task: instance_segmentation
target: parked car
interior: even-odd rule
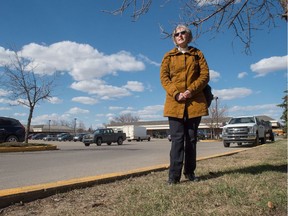
[[[0,117],[0,142],[23,142],[25,139],[25,128],[17,119],[4,117]]]
[[[56,135],[48,135],[42,139],[45,141],[57,141],[58,140]]]
[[[33,134],[29,134],[28,137],[28,139],[33,139],[31,138],[35,135]]]
[[[57,137],[57,141],[58,139],[58,138],[64,135],[69,134],[67,133],[60,133],[56,135]]]
[[[206,137],[204,133],[205,132],[203,132],[199,130],[197,134],[197,136],[198,140],[202,140],[206,139]],[[171,141],[171,136],[170,133],[167,137],[168,140]]]
[[[65,134],[63,135],[59,137],[58,136],[58,141],[72,141],[73,140],[73,136],[70,134]]]
[[[83,136],[87,134],[85,133],[78,133],[80,134],[76,134],[73,138],[74,143],[75,142],[78,141],[82,141],[83,140]]]
[[[206,136],[204,132],[200,130],[199,129],[197,134],[198,140],[205,140],[206,138]]]
[[[46,138],[47,134],[45,134],[39,133],[41,134],[37,134],[33,135],[31,139],[34,140],[42,140],[45,136]]]

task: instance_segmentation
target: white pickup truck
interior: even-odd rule
[[[272,140],[271,135],[272,134],[267,134],[267,129],[263,123],[263,121],[261,121],[255,116],[242,116],[238,117],[235,117],[231,118],[227,125],[223,126],[222,136],[224,147],[229,147],[231,143],[237,143],[238,145],[242,145],[242,143],[251,143],[255,145],[259,145],[259,140],[261,140],[261,144],[267,143],[266,142],[267,137],[268,135],[272,142],[273,140],[274,142],[274,136]]]

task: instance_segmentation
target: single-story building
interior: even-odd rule
[[[151,136],[151,137],[160,138],[164,138],[168,136],[169,132],[169,127],[168,120],[165,120],[161,121],[142,121],[130,123],[114,123],[106,126],[108,127],[116,129],[121,126],[125,125],[129,125],[133,124],[133,125],[145,127],[147,130],[147,134]],[[222,127],[229,121],[231,117],[219,118],[217,123],[216,120],[212,121],[211,118],[205,117],[203,117],[199,126],[199,130],[201,130],[207,137],[211,137],[214,134],[220,134],[222,131]],[[257,116],[260,120],[269,121],[271,122],[273,130],[280,129],[281,129],[281,124],[277,121],[267,116]]]
[[[169,127],[168,120],[164,120],[160,121],[141,121],[129,123],[114,123],[106,126],[110,128],[116,129],[124,125],[132,125],[145,127],[147,130],[147,134],[155,138],[164,138],[168,136],[169,132]],[[207,117],[203,117],[199,126],[199,130],[201,130],[207,137],[211,137],[214,134],[220,134],[222,131],[222,127],[228,122],[231,117],[219,118],[217,123],[216,120],[212,120],[212,119]],[[72,128],[67,126],[51,125],[34,125],[30,128],[31,133],[68,133],[73,134],[78,132],[77,128]],[[257,116],[260,120],[269,121],[271,122],[273,131],[278,135],[282,130],[282,125],[277,121],[267,116]]]

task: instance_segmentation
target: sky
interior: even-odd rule
[[[169,1],[163,7],[164,0],[154,1],[148,13],[141,17],[136,22],[131,19],[131,9],[122,14],[116,16],[103,12],[103,10],[113,11],[120,6],[122,1],[78,0],[0,0],[0,64],[7,63],[11,55],[11,47],[16,48],[22,56],[33,60],[35,74],[52,76],[56,74],[56,86],[53,90],[51,100],[38,103],[33,114],[32,125],[48,124],[48,120],[74,122],[76,117],[77,125],[84,124],[86,128],[97,128],[109,123],[113,118],[128,113],[139,117],[141,121],[148,121],[167,120],[163,115],[163,106],[165,99],[165,92],[160,83],[159,74],[161,62],[165,53],[175,47],[170,37],[164,39],[158,26],[162,26],[171,33],[176,23],[181,23],[178,1]],[[253,35],[250,54],[244,53],[244,47],[231,31],[215,34],[206,34],[189,45],[196,47],[202,51],[208,63],[210,71],[210,83],[214,95],[218,97],[218,109],[226,109],[226,116],[255,115],[266,115],[276,120],[280,120],[283,110],[275,105],[283,103],[284,92],[287,88],[287,24],[284,20],[276,19],[276,28],[269,29],[263,26],[263,30],[255,31]],[[9,98],[9,90],[0,87],[0,115],[15,118],[26,124],[29,111],[27,107],[17,106]],[[0,67],[0,74],[4,69]]]

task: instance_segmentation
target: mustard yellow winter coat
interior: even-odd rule
[[[166,53],[162,61],[160,72],[160,77],[161,83],[166,92],[166,98],[164,108],[164,116],[167,117],[183,118],[184,114],[185,106],[187,107],[188,118],[191,118],[208,115],[208,109],[205,97],[203,91],[209,80],[209,69],[206,61],[202,52],[196,48],[192,47],[188,47],[188,52],[183,53],[179,51],[175,48]],[[178,93],[184,92],[188,89],[191,93],[192,97],[184,101],[178,102],[175,98]]]

